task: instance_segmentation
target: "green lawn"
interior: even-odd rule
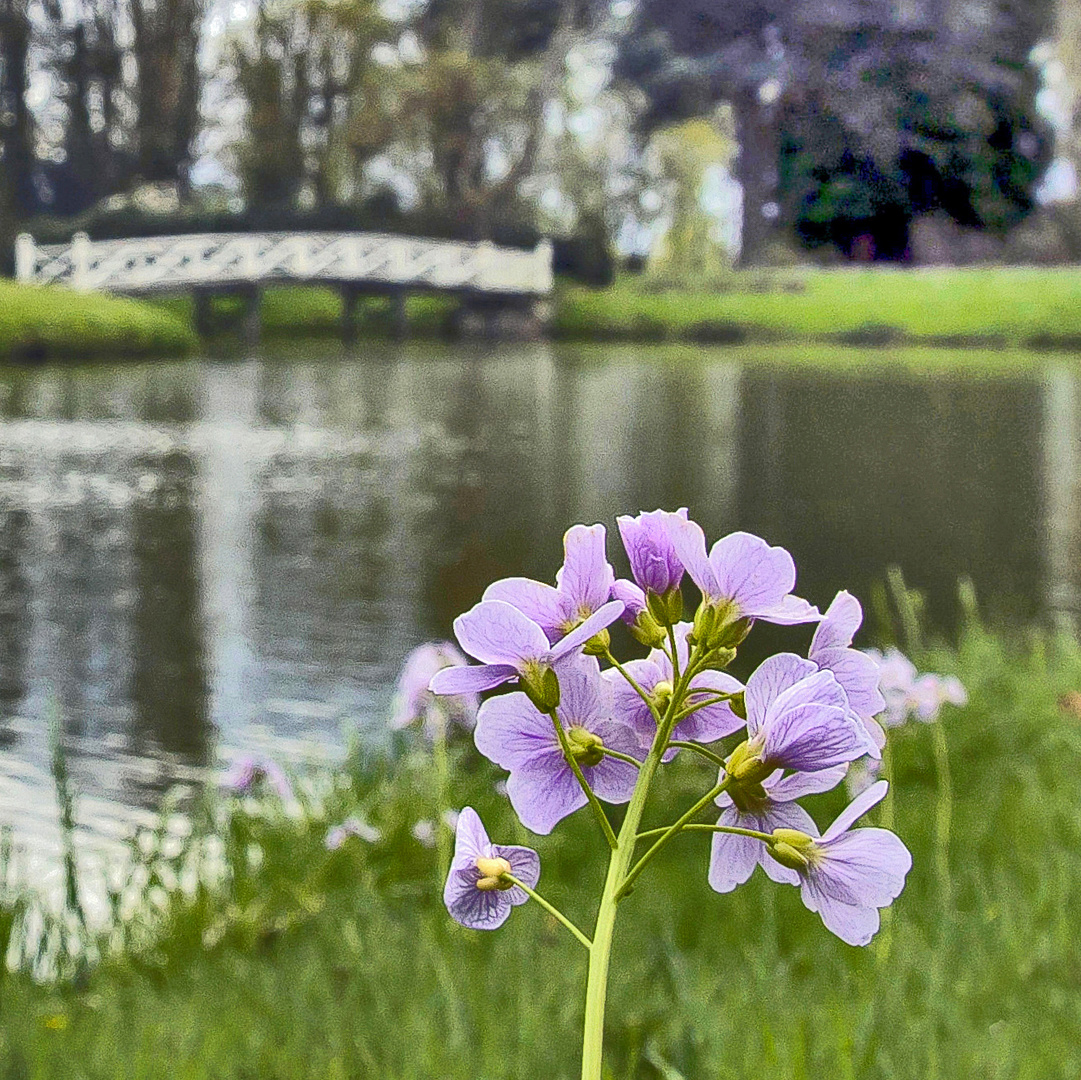
[[[611,1075],[619,1080],[820,1080],[824,1078],[1056,1080],[1081,1075],[1081,719],[1058,699],[1081,686],[1081,649],[1069,640],[1030,633],[1005,640],[972,627],[957,648],[921,654],[920,668],[958,673],[969,687],[971,704],[944,717],[953,798],[942,803],[932,727],[916,724],[893,734],[896,827],[916,859],[887,929],[867,949],[853,949],[831,937],[791,890],[757,878],[728,897],[713,894],[705,882],[708,840],[689,835],[658,860],[620,911],[606,1036]],[[231,883],[186,895],[173,884],[187,851],[167,860],[145,856],[160,914],[116,927],[104,962],[58,986],[12,972],[0,986],[0,1077],[239,1080],[374,1078],[381,1080],[558,1080],[576,1075],[584,961],[580,947],[534,904],[526,904],[498,932],[466,932],[451,923],[441,905],[437,855],[410,836],[412,822],[434,814],[433,770],[427,754],[415,748],[388,765],[353,766],[326,780],[307,820],[209,809],[195,836],[220,836]],[[603,843],[583,810],[547,837],[529,840],[542,853],[541,891],[588,928],[605,860]],[[496,841],[528,840],[493,787],[499,773],[465,743],[454,750],[453,803],[476,805]],[[660,824],[713,781],[707,766],[681,760],[668,768],[652,820]],[[322,847],[326,824],[358,810],[384,831],[381,843],[350,842],[336,853]],[[845,797],[837,790],[809,803],[819,823],[829,822]],[[953,814],[949,853],[935,848],[935,825],[945,807]]]
[[[1081,347],[1081,270],[1004,268],[911,270],[877,268],[736,273],[727,292],[650,291],[643,281],[625,277],[605,291],[563,286],[558,293],[554,326],[557,337],[576,340],[666,340],[687,339],[719,342],[790,340],[844,341],[854,344],[919,343],[939,345],[1048,346]]]
[[[80,294],[58,287],[24,285],[0,279],[0,360],[20,359],[33,361],[58,358],[115,357],[181,354],[192,350],[197,343],[189,324],[156,306],[127,299],[93,294]]]

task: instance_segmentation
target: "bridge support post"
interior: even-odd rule
[[[357,336],[356,314],[360,293],[355,287],[344,285],[340,288],[341,306],[341,330],[342,340],[348,344],[355,343]]]
[[[254,285],[245,291],[244,310],[240,325],[240,331],[243,342],[247,345],[257,345],[261,338],[261,308],[262,290],[258,285]]]
[[[201,337],[208,337],[211,332],[211,293],[203,289],[193,290],[194,322],[196,333]]]

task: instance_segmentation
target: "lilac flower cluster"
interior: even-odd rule
[[[788,552],[746,532],[731,533],[707,550],[704,532],[683,510],[617,519],[633,580],[618,580],[606,556],[604,525],[575,526],[564,536],[565,559],[553,586],[521,577],[494,582],[477,605],[454,621],[455,634],[463,651],[481,663],[442,667],[429,680],[434,695],[472,695],[510,683],[513,691],[486,699],[477,712],[474,740],[480,752],[509,773],[506,793],[525,828],[547,835],[561,819],[590,804],[612,849],[615,903],[625,896],[651,855],[714,801],[722,808],[713,832],[708,881],[717,892],[728,892],[749,879],[757,865],[774,881],[799,886],[804,904],[834,933],[850,944],[866,944],[879,926],[879,911],[899,895],[912,860],[902,841],[886,830],[851,826],[885,795],[884,781],[859,796],[823,834],[797,799],[834,788],[858,758],[878,759],[886,736],[878,719],[887,711],[878,660],[851,647],[863,615],[857,599],[840,592],[824,614],[794,593],[796,568]],[[532,849],[491,846],[475,813],[467,807],[458,820],[455,852],[444,898],[451,915],[465,926],[483,930],[502,924],[512,907],[533,895],[540,864]],[[715,763],[717,784],[668,829],[635,833],[648,788],[659,768],[679,752],[693,752]],[[725,671],[756,620],[783,625],[818,623],[807,658],[786,652],[769,658],[743,683]],[[649,654],[622,664],[612,654],[608,628],[620,617]],[[686,574],[703,596],[692,620],[684,621],[682,583]],[[630,804],[617,838],[602,804]],[[662,834],[632,868],[635,845],[656,833]],[[742,731],[743,740],[725,750],[709,747]]]

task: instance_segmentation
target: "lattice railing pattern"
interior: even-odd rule
[[[70,244],[38,246],[28,234],[18,236],[16,246],[16,275],[21,281],[66,283],[77,289],[134,293],[178,290],[193,287],[295,280],[365,283],[498,294],[547,294],[552,288],[552,245],[544,240],[531,251],[486,244],[423,239],[384,234],[274,233],[270,234],[213,234],[93,241],[78,233]]]

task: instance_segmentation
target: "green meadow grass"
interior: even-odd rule
[[[20,359],[33,361],[104,356],[112,358],[135,356],[183,354],[195,348],[196,338],[190,326],[158,306],[133,300],[93,294],[80,294],[58,287],[26,285],[0,279],[0,360]]]
[[[854,1078],[1053,1080],[1081,1074],[1081,719],[1060,704],[1060,695],[1081,688],[1081,649],[1070,639],[1034,634],[1007,640],[972,627],[958,646],[920,654],[920,668],[959,674],[971,692],[968,706],[942,714],[953,796],[942,804],[933,728],[915,723],[892,734],[895,827],[914,853],[914,867],[883,931],[867,949],[850,948],[828,934],[793,889],[756,878],[729,896],[717,896],[706,885],[707,837],[685,836],[652,866],[619,914],[606,1035],[611,1078],[771,1080]],[[498,932],[469,932],[451,923],[442,906],[438,855],[411,837],[413,822],[435,815],[435,778],[428,753],[417,745],[383,762],[358,760],[327,779],[304,819],[210,802],[195,811],[193,839],[174,857],[155,856],[153,838],[143,840],[144,915],[114,925],[95,967],[68,963],[66,979],[43,983],[13,971],[0,984],[0,1077],[183,1078],[246,1080],[361,1078],[388,1080],[556,1080],[577,1075],[585,958],[579,945],[536,905],[526,904]],[[584,811],[560,825],[550,838],[528,838],[492,785],[499,774],[465,742],[453,748],[452,803],[475,805],[496,841],[529,842],[542,853],[541,891],[588,930],[603,871],[604,845]],[[666,769],[650,821],[669,820],[712,780],[693,760]],[[228,871],[225,883],[184,892],[173,879],[211,833],[219,839]],[[377,845],[353,839],[335,853],[323,848],[326,827],[352,811],[361,813],[384,832]],[[825,826],[845,801],[841,789],[810,801],[811,812]],[[935,843],[944,809],[952,815],[948,850]]]

